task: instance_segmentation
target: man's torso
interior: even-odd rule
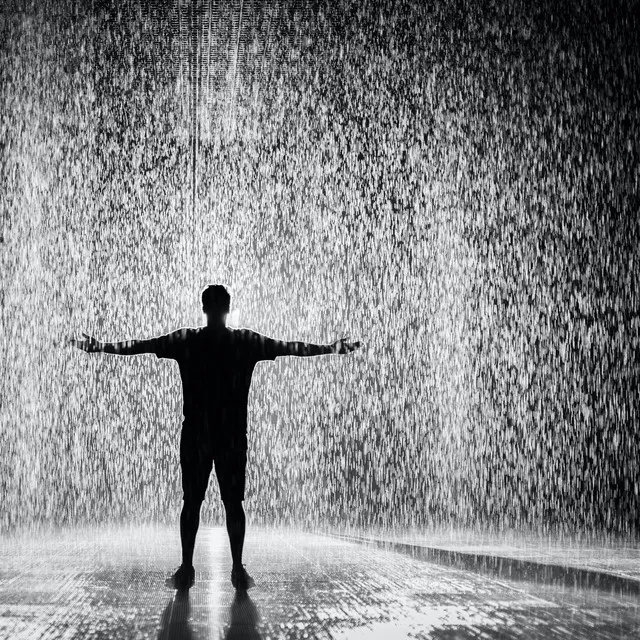
[[[181,375],[183,394],[183,437],[194,438],[206,444],[246,449],[247,414],[248,398],[253,370],[259,358],[255,348],[255,333],[247,330],[215,329],[204,327],[175,332],[178,336],[169,354],[161,357],[173,357],[178,363]]]

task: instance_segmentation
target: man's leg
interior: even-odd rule
[[[199,431],[190,431],[183,427],[181,438],[180,455],[183,495],[183,505],[180,518],[180,527],[182,554],[182,573],[189,578],[187,582],[193,583],[193,559],[196,536],[199,526],[201,505],[204,499],[213,462],[213,457],[208,444]]]
[[[196,535],[199,527],[200,511],[202,501],[195,499],[185,499],[180,518],[180,528],[182,551],[182,565],[186,567],[192,567]]]
[[[247,589],[255,584],[242,565],[242,557],[245,534],[246,519],[242,503],[244,499],[245,484],[246,450],[227,449],[219,452],[215,459],[216,472],[219,483],[221,496],[225,509],[227,530],[230,544],[233,566],[231,577],[232,584],[237,589]]]
[[[229,499],[224,504],[226,515],[226,526],[229,538],[232,558],[234,568],[242,567],[242,554],[245,535],[246,521],[243,505],[241,500],[233,499]]]

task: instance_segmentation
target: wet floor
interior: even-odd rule
[[[539,581],[512,580],[427,561],[393,550],[308,533],[251,529],[246,541],[246,563],[257,584],[244,598],[236,596],[229,580],[230,561],[225,534],[221,528],[203,528],[196,551],[196,584],[187,597],[179,597],[163,583],[179,562],[179,540],[175,529],[141,527],[121,529],[65,531],[23,539],[4,537],[1,542],[0,595],[0,637],[13,639],[136,638],[262,638],[546,638],[640,638],[640,598],[636,595],[622,595],[606,589],[581,589]]]

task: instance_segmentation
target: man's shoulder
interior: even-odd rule
[[[184,327],[170,332],[159,338],[160,341],[165,344],[172,345],[172,348],[178,348],[183,345],[186,345],[199,335],[200,331],[200,328]]]
[[[183,354],[186,346],[190,343],[190,338],[198,330],[184,327],[148,340],[150,351],[160,358],[177,359]]]
[[[202,331],[202,327],[197,328],[189,327],[183,327],[166,334],[175,340],[186,340],[192,337],[198,335]]]
[[[227,330],[230,341],[235,344],[250,344],[255,341],[257,333],[250,329],[244,328],[229,328],[228,326]]]
[[[235,328],[233,329],[229,329],[231,341],[237,345],[245,345],[250,348],[259,349],[264,345],[265,341],[270,340],[266,336],[254,330],[246,328]]]
[[[227,328],[230,333],[239,338],[253,339],[263,337],[260,333],[252,329],[243,327],[241,328]]]

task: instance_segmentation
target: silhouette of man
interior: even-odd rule
[[[257,362],[283,356],[318,356],[328,354],[347,354],[360,347],[360,342],[349,342],[344,338],[329,345],[274,340],[248,329],[230,329],[225,325],[230,306],[230,295],[223,285],[210,285],[202,291],[202,307],[207,319],[206,327],[180,329],[166,335],[144,340],[135,340],[113,343],[103,343],[83,333],[84,340],[71,340],[72,344],[85,351],[122,355],[154,354],[159,358],[175,359],[178,363],[183,387],[183,421],[180,445],[180,463],[182,472],[183,504],[180,520],[182,564],[172,577],[173,586],[181,590],[190,588],[194,583],[193,555],[201,508],[205,495],[211,470],[214,466],[225,511],[233,565],[231,580],[234,588],[246,590],[254,583],[241,563],[245,533],[245,514],[243,508],[247,443],[247,406],[252,374]]]

